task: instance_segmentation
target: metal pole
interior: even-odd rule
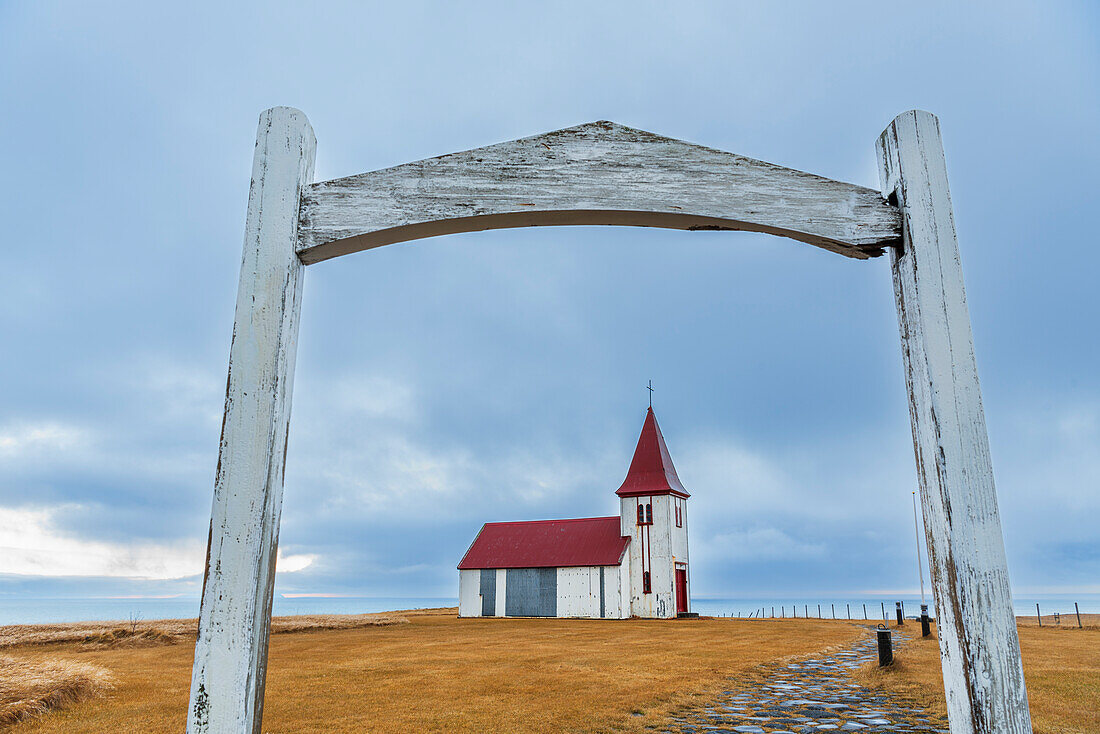
[[[877,637],[879,660],[879,666],[882,667],[893,663],[893,656],[890,630],[884,624],[879,624],[877,631]]]
[[[887,620],[887,616],[885,611],[884,602],[880,601],[880,605],[882,610],[882,614],[884,621]]]

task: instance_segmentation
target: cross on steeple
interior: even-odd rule
[[[654,389],[652,387],[652,383],[651,379],[648,383],[647,388],[649,392],[649,407],[652,408],[652,397]]]

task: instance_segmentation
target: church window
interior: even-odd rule
[[[647,502],[645,506],[646,520],[646,524],[653,524],[653,517],[652,504]]]
[[[678,501],[675,506],[675,519],[677,527],[682,527],[682,506]]]
[[[642,577],[643,593],[651,593],[651,575],[649,571],[643,571]]]
[[[637,510],[637,525],[645,525],[645,510],[643,504],[639,503]]]

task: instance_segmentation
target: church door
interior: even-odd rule
[[[675,568],[675,586],[676,608],[677,614],[688,612],[688,601],[687,578],[686,568]]]

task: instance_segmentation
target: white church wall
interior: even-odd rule
[[[628,568],[629,556],[623,558],[623,565],[605,567],[605,618],[620,619],[626,616],[623,611],[623,601],[626,597],[624,591],[625,586],[629,577]]]
[[[652,498],[654,523],[651,529],[651,578],[653,617],[675,617],[675,608],[672,539],[672,523],[671,496],[664,495]]]
[[[495,612],[495,616],[500,617],[506,616],[507,578],[507,569],[503,569],[496,570]]]
[[[667,618],[675,616],[674,567],[671,529],[673,525],[671,495],[621,498],[621,525],[623,534],[631,537],[629,548],[630,565],[629,600],[630,614],[634,616]],[[646,503],[653,504],[653,525],[637,525],[637,506]],[[643,593],[643,570],[651,570],[651,593]],[[645,569],[642,562],[643,553],[648,561]]]
[[[482,603],[480,593],[480,569],[464,569],[459,571],[459,617],[480,617]]]
[[[600,617],[599,575],[600,567],[563,567],[557,569],[557,617],[581,617],[596,618]]]
[[[691,567],[689,561],[688,526],[687,508],[688,500],[670,497],[672,515],[670,524],[672,536],[672,555],[673,565],[682,564],[686,567],[688,598],[688,612],[691,608],[690,594],[691,590]],[[677,527],[675,521],[675,511],[676,503],[679,503],[680,511],[681,526]],[[675,595],[673,605],[675,612]]]
[[[687,500],[673,497],[668,497],[669,516],[668,523],[671,529],[672,543],[671,549],[674,562],[688,564],[687,504]],[[680,509],[681,527],[676,527],[676,509],[678,503]]]

